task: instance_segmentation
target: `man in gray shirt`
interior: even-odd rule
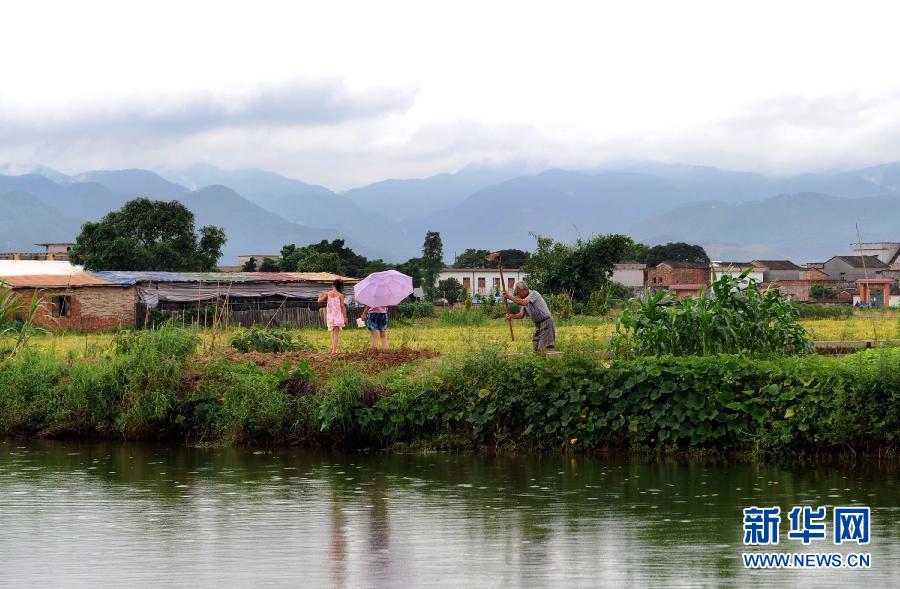
[[[506,299],[521,306],[521,311],[516,314],[507,314],[507,319],[523,319],[526,315],[535,323],[535,332],[533,338],[533,345],[535,353],[549,349],[555,348],[555,325],[547,304],[542,296],[537,291],[529,290],[525,281],[517,281],[514,286],[514,297],[504,290],[502,294]]]

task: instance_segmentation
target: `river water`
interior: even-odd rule
[[[0,440],[0,584],[5,587],[65,586],[366,587],[494,587],[866,586],[870,588],[900,587],[900,471],[896,463],[814,466],[553,455],[523,456],[348,454],[302,450],[199,449],[122,443]],[[781,524],[782,543],[773,550],[871,553],[869,570],[749,571],[742,565],[742,506],[780,505],[785,515],[792,505],[828,506],[856,504],[872,507],[871,543],[864,547],[833,546],[830,537],[805,547],[798,541],[785,542],[787,518]]]

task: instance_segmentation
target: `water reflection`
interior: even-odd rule
[[[877,586],[900,586],[897,463],[811,466],[563,456],[379,455],[328,453],[289,449],[262,452],[239,449],[199,449],[129,444],[0,440],[0,549],[5,585],[197,585],[385,586],[439,585],[462,586],[694,586],[787,584],[868,583]],[[835,573],[747,573],[740,565],[741,507],[756,504],[829,506],[856,502],[873,506],[873,570]]]

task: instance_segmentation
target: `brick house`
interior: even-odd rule
[[[10,289],[16,294],[23,305],[28,305],[36,291],[40,293],[44,306],[35,319],[36,326],[49,329],[75,329],[83,331],[92,331],[135,326],[135,288],[121,286],[87,273],[69,275],[0,276],[0,285]]]
[[[705,287],[709,286],[711,277],[710,267],[706,264],[678,261],[663,261],[656,266],[648,270],[647,282],[649,288],[668,288],[674,285],[701,285]]]

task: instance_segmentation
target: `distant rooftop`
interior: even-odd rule
[[[789,260],[754,260],[750,263],[757,267],[763,267],[772,270],[801,270],[801,267]]]
[[[839,259],[854,268],[875,268],[880,269],[889,267],[890,266],[874,256],[870,256],[835,256],[830,259]]]

